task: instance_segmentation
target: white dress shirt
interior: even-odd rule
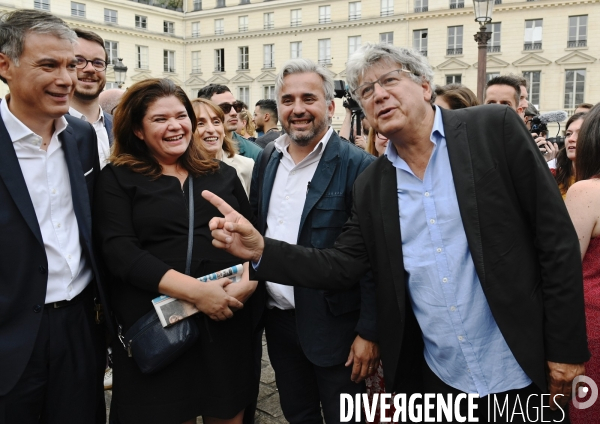
[[[104,116],[102,108],[100,106],[100,111],[98,121],[91,123],[96,132],[97,136],[98,150],[101,170],[107,163],[110,156],[110,147],[108,134],[105,125],[104,120]],[[69,114],[75,117],[87,122],[86,116],[82,114],[78,111],[72,107],[69,107]]]
[[[313,151],[296,165],[288,151],[291,140],[286,133],[275,140],[275,148],[282,154],[273,185],[267,216],[267,228],[265,236],[274,239],[284,241],[291,244],[296,244],[299,235],[301,215],[303,211],[307,193],[310,188],[310,182],[313,177],[328,141],[334,130],[330,127],[323,138],[318,142]],[[295,308],[294,295],[294,287],[267,281],[266,286],[268,294],[267,307],[271,308],[275,307],[285,310]]]
[[[92,272],[87,263],[80,244],[77,221],[74,211],[68,170],[62,145],[58,136],[69,125],[64,117],[55,120],[54,125],[55,130],[47,150],[42,149],[42,137],[34,133],[10,112],[7,105],[9,100],[7,95],[7,100],[0,103],[0,114],[10,136],[30,195],[42,235],[48,263],[48,279],[45,303],[70,300],[82,292],[92,278]],[[27,282],[14,282],[18,284],[27,284]]]

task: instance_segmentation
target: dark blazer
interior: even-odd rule
[[[453,177],[460,211],[470,250],[478,276],[494,317],[515,358],[526,373],[543,392],[547,391],[545,362],[582,363],[588,359],[580,252],[577,237],[553,177],[519,117],[507,106],[491,105],[454,111],[441,109]],[[257,277],[310,287],[333,288],[349,287],[356,283],[356,277],[371,267],[374,275],[377,292],[379,338],[388,391],[406,392],[419,385],[418,363],[422,360],[422,340],[408,301],[403,262],[395,168],[386,157],[381,157],[360,176],[355,185],[353,212],[334,248],[321,251],[304,249],[267,239]]]
[[[367,277],[363,278],[360,285],[346,290],[318,290],[300,287],[294,289],[297,331],[302,348],[308,359],[316,365],[324,367],[338,365],[347,361],[349,350],[358,332],[364,339],[377,341],[375,295],[372,277],[370,272]],[[328,142],[310,184],[301,217],[297,245],[320,248],[332,247],[344,224],[350,215],[352,203],[352,188],[357,177],[375,158],[360,149],[341,140],[334,131]],[[263,235],[266,230],[266,223],[270,199],[275,178],[282,154],[275,149],[267,165],[262,179],[263,191],[259,205],[258,194],[258,180],[259,166],[254,167],[253,179],[251,189],[251,205],[257,218],[257,225]]]
[[[0,232],[3,241],[0,245],[0,377],[0,397],[12,389],[22,374],[31,355],[41,319],[46,296],[48,263],[40,229],[32,202],[11,140],[3,122],[0,118]],[[95,131],[90,124],[66,115],[69,125],[60,135],[69,173],[74,209],[79,229],[82,248],[94,272],[99,296],[106,306],[104,291],[101,286],[91,241],[91,201],[95,180],[100,171]]]
[[[108,135],[109,141],[109,146],[112,146],[114,140],[113,131],[113,117],[110,113],[103,112],[104,118],[104,124]]]

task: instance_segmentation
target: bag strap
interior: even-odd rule
[[[193,245],[194,221],[194,204],[193,181],[193,177],[191,174],[188,179],[189,203],[189,222],[188,239],[188,243],[186,263],[185,274],[190,275],[191,268],[191,264]]]

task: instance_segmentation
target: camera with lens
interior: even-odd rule
[[[351,118],[351,128],[356,128],[356,135],[362,135],[362,126],[361,122],[364,116],[362,109],[356,101],[352,97],[347,88],[346,82],[343,80],[334,80],[334,98],[343,99],[343,107],[350,110],[352,115]],[[355,135],[353,131],[350,131],[350,142],[355,143]]]
[[[548,132],[548,128],[547,125],[540,120],[539,116],[534,116],[530,121],[530,132],[533,133],[540,135],[544,132],[544,134]]]

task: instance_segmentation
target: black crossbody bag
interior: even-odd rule
[[[159,371],[179,357],[197,341],[200,335],[198,325],[194,318],[184,319],[169,327],[163,327],[156,312],[152,310],[136,321],[126,333],[122,336],[122,326],[118,325],[118,337],[127,352],[129,357],[133,358],[143,374],[151,374]],[[185,274],[190,275],[191,262],[193,245],[194,213],[193,179],[190,175],[188,184],[189,196],[189,222],[188,245]]]

